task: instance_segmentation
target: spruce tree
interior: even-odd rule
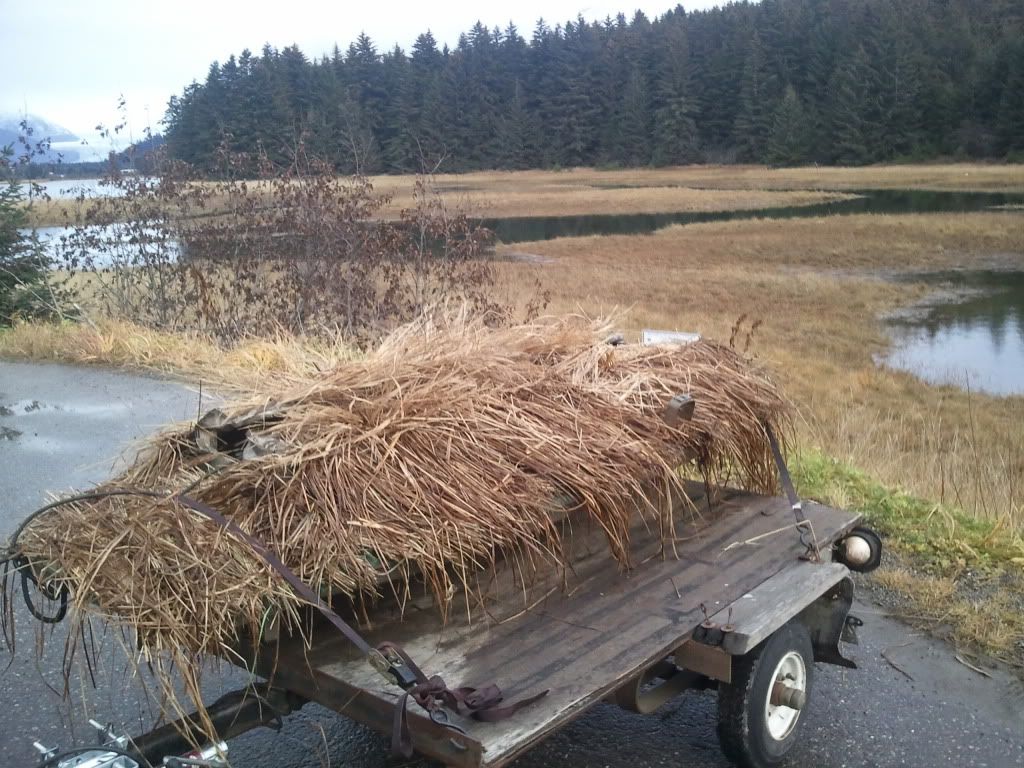
[[[874,120],[877,92],[873,86],[876,76],[863,47],[859,47],[838,64],[830,84],[831,150],[829,159],[844,165],[864,164],[875,160],[877,147],[873,142],[878,127]]]
[[[809,138],[811,134],[806,113],[794,88],[788,84],[772,118],[772,124],[767,146],[766,158],[769,163],[775,166],[792,166],[807,162],[810,156]]]
[[[1018,41],[1012,49],[999,106],[996,126],[999,151],[1006,154],[1011,154],[1024,152],[1024,43]]]
[[[650,127],[648,119],[648,96],[646,83],[639,67],[632,67],[624,89],[619,109],[618,126],[618,145],[617,158],[623,165],[636,166],[649,164],[652,160]]]
[[[762,161],[765,157],[772,116],[777,98],[776,78],[768,63],[766,53],[759,34],[755,31],[751,36],[747,49],[739,100],[739,112],[735,121],[735,137],[740,159],[751,161]]]
[[[26,225],[26,214],[23,205],[25,197],[23,187],[14,174],[14,152],[12,146],[0,147],[0,326],[9,326],[16,320],[52,314],[53,309],[48,282],[50,265],[39,243],[21,231]]]
[[[537,131],[531,116],[526,107],[526,102],[522,84],[517,80],[514,85],[513,92],[506,107],[498,121],[496,140],[497,150],[496,163],[497,167],[508,169],[527,169],[535,166],[537,162]]]
[[[689,47],[683,11],[679,9],[678,15],[670,14],[662,22],[660,47],[661,54],[657,61],[654,112],[654,143],[652,161],[657,165],[679,164],[695,161],[698,156],[698,138],[696,124],[697,105],[693,93]]]

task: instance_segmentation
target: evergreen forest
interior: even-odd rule
[[[287,163],[299,145],[334,164],[340,172],[403,173],[439,165],[446,171],[592,166],[617,167],[710,162],[752,162],[786,165],[814,163],[850,165],[935,158],[1020,158],[1024,150],[1024,4],[1019,0],[765,0],[692,13],[679,6],[652,20],[641,13],[602,20],[538,21],[531,31],[474,24],[450,49],[424,30],[409,49],[382,50],[365,35],[316,59],[294,46],[242,52],[210,66],[205,81],[192,83],[170,101],[165,125],[169,155],[212,173],[224,148]]]

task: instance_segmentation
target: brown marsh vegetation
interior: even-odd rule
[[[703,165],[653,169],[625,169],[603,170],[582,168],[559,171],[499,171],[438,175],[434,177],[446,203],[461,206],[491,217],[742,210],[775,206],[811,204],[841,198],[845,192],[867,189],[906,189],[1005,192],[1024,192],[1024,176],[1019,165],[961,163],[898,166],[769,168],[751,165]],[[80,219],[83,206],[76,200],[58,199],[37,202],[29,215],[35,226],[59,225]],[[370,176],[375,190],[392,198],[383,213],[394,215],[410,204],[412,184],[408,176]]]
[[[759,189],[705,189],[687,186],[670,178],[637,176],[637,171],[578,178],[576,172],[521,172],[513,174],[479,173],[462,176],[445,175],[434,177],[437,191],[446,205],[482,217],[501,217],[729,211],[815,204],[849,198],[847,193],[805,189],[783,190]],[[29,221],[36,226],[57,226],[79,223],[85,218],[87,208],[96,208],[98,204],[75,199],[36,200],[29,212]],[[416,202],[408,176],[378,176],[370,178],[374,191],[387,197],[378,215],[393,219]],[[217,197],[218,181],[203,184],[212,188],[205,213],[230,209],[229,203]],[[117,216],[112,207],[111,217]]]
[[[877,366],[873,357],[889,345],[879,315],[922,297],[930,289],[924,284],[890,282],[886,274],[986,264],[1019,264],[1024,250],[1024,214],[1004,212],[955,215],[848,216],[812,219],[735,221],[670,227],[646,236],[602,236],[516,244],[513,251],[540,256],[533,264],[505,263],[499,285],[537,276],[550,291],[552,311],[576,309],[599,313],[621,308],[626,329],[635,332],[644,327],[693,330],[715,338],[727,338],[740,315],[758,323],[753,350],[775,368],[801,414],[801,441],[860,468],[884,482],[1024,530],[1024,397],[1003,398],[927,385],[912,376]]]

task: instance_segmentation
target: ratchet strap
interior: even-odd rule
[[[407,702],[410,697],[429,713],[431,721],[462,731],[448,722],[447,714],[441,707],[446,707],[462,716],[485,722],[495,722],[510,717],[523,708],[534,703],[547,695],[547,690],[508,705],[500,706],[504,698],[498,686],[490,684],[480,688],[464,687],[449,689],[440,676],[435,675],[428,678],[403,649],[386,641],[377,649],[388,656],[396,655],[415,677],[416,683],[405,691],[395,707],[392,732],[392,751],[397,756],[411,757],[414,752],[408,723]]]
[[[462,716],[485,722],[502,720],[544,697],[548,690],[511,704],[500,706],[504,697],[497,685],[491,684],[478,688],[464,686],[450,689],[439,675],[434,675],[428,678],[403,649],[394,643],[386,642],[374,648],[261,541],[213,508],[182,493],[171,497],[186,507],[204,516],[242,540],[301,597],[320,612],[370,661],[371,665],[405,692],[396,702],[392,740],[392,750],[397,756],[412,757],[413,745],[408,723],[407,702],[410,697],[426,711],[433,722],[460,731],[458,727],[448,722],[445,707]]]
[[[781,484],[791,507],[795,520],[801,543],[807,549],[804,558],[816,562],[820,562],[820,553],[816,540],[802,509],[802,503],[798,495],[781,451],[779,443],[770,425],[765,421],[764,429],[776,466]],[[808,532],[812,538],[808,539]]]

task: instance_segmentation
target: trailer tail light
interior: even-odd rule
[[[850,570],[863,573],[867,573],[874,570],[880,565],[882,553],[882,542],[877,533],[870,529],[862,526],[857,526],[848,535],[838,541],[833,548],[833,559],[846,565]]]

